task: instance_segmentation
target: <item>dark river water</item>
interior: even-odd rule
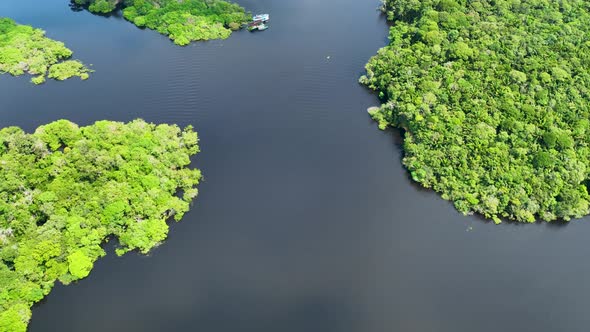
[[[175,46],[163,35],[138,29],[120,17],[103,17],[69,10],[68,0],[0,0],[0,15],[45,29],[50,37],[66,42],[77,57],[97,70],[88,81],[49,82],[36,88],[27,77],[0,76],[0,126],[16,125],[30,131],[47,122],[63,118],[85,125],[101,119],[126,121],[141,117],[148,121],[194,125],[200,134],[202,151],[194,161],[206,176],[193,208],[180,223],[172,225],[169,240],[146,257],[135,253],[119,258],[112,253],[98,261],[89,278],[70,286],[57,285],[49,296],[34,308],[29,331],[152,331],[363,332],[586,331],[590,330],[590,262],[585,261],[589,251],[590,223],[581,219],[566,225],[495,225],[477,217],[464,217],[438,195],[413,185],[402,166],[399,132],[378,130],[365,111],[379,101],[357,82],[369,57],[386,44],[387,24],[376,10],[377,0],[240,0],[240,4],[255,12],[270,12],[272,19],[270,30],[259,33],[237,32],[227,40],[192,44],[184,48]]]

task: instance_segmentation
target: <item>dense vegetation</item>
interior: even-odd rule
[[[77,4],[88,5],[90,11],[98,13],[108,13],[114,10],[122,2],[124,17],[139,27],[146,27],[166,35],[178,45],[187,45],[192,41],[216,39],[225,39],[231,35],[231,31],[239,29],[242,23],[247,22],[250,18],[241,6],[221,0],[128,0],[124,1],[114,0],[74,0]]]
[[[116,236],[120,245],[116,252],[120,255],[131,250],[146,253],[165,239],[168,231],[166,220],[172,217],[178,221],[189,208],[189,204],[197,193],[196,187],[201,177],[199,170],[189,170],[190,157],[199,151],[197,134],[189,127],[183,130],[173,125],[154,125],[138,120],[126,124],[104,120],[82,128],[68,121],[61,120],[38,128],[34,134],[28,134],[16,127],[0,129],[0,331],[24,332],[31,315],[31,306],[48,294],[57,280],[65,284],[88,276],[96,260],[106,254],[101,246],[109,237]]]
[[[414,180],[441,193],[443,198],[451,200],[462,213],[478,212],[499,222],[501,217],[528,222],[580,217],[589,213],[588,181],[590,164],[590,3],[582,0],[529,0],[468,1],[464,0],[387,0],[383,8],[394,23],[389,32],[390,43],[371,59],[361,82],[378,91],[384,103],[379,110],[371,113],[382,129],[390,125],[405,128],[404,161]]]
[[[72,0],[74,4],[83,6],[87,6],[90,11],[94,13],[107,14],[115,10],[118,5],[124,1],[121,0]]]
[[[7,73],[16,76],[28,73],[36,76],[32,78],[32,83],[39,84],[45,82],[47,76],[59,80],[64,80],[76,76],[82,79],[88,79],[90,70],[80,62],[76,60],[68,60],[72,55],[72,51],[66,47],[62,42],[55,41],[46,37],[44,31],[27,26],[16,24],[13,20],[6,18],[0,18],[0,74]]]

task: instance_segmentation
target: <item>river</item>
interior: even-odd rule
[[[64,42],[80,59],[97,70],[88,81],[49,82],[39,87],[31,84],[28,77],[0,76],[0,126],[16,125],[30,131],[47,122],[65,118],[84,126],[102,119],[126,121],[141,117],[148,121],[194,125],[200,135],[202,151],[194,161],[206,176],[193,207],[180,223],[172,225],[169,239],[147,257],[134,253],[117,258],[112,251],[98,262],[89,277],[71,286],[57,285],[48,297],[35,307],[29,331],[179,331],[360,332],[587,331],[590,321],[586,310],[590,305],[590,263],[585,263],[590,227],[587,219],[568,224],[496,225],[476,216],[464,217],[438,195],[414,185],[401,165],[401,138],[396,130],[379,131],[365,111],[378,100],[357,82],[369,57],[386,44],[387,24],[376,9],[378,0],[242,0],[238,2],[254,12],[271,13],[270,29],[259,33],[237,32],[225,41],[203,42],[180,48],[156,32],[138,29],[118,16],[104,17],[69,10],[67,0],[1,0],[0,15],[47,30],[50,37]]]

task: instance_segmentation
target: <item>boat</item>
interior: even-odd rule
[[[253,21],[249,23],[248,22],[248,27],[252,27],[257,26],[265,23],[261,20],[255,20],[257,21]]]
[[[261,31],[265,30],[269,28],[269,26],[263,23],[259,23],[261,24],[253,25],[249,26],[248,29],[250,31],[257,31],[255,30]]]
[[[260,21],[265,22],[269,21],[270,17],[269,14],[258,14],[254,16],[253,15],[252,21]]]

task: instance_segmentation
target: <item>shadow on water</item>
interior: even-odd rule
[[[87,9],[87,6],[82,5],[78,4],[73,1],[69,4],[70,9],[74,12],[80,12]]]
[[[573,222],[577,222],[575,220],[567,221],[560,219],[548,222],[547,221],[537,220],[533,223],[523,222],[519,222],[514,220],[501,217],[501,224],[497,225],[490,219],[478,213],[474,213],[464,217],[467,218],[477,220],[482,223],[492,225],[496,227],[519,227],[523,228],[532,227],[544,227],[557,230],[562,229],[569,225]],[[452,206],[452,202],[448,203]]]

